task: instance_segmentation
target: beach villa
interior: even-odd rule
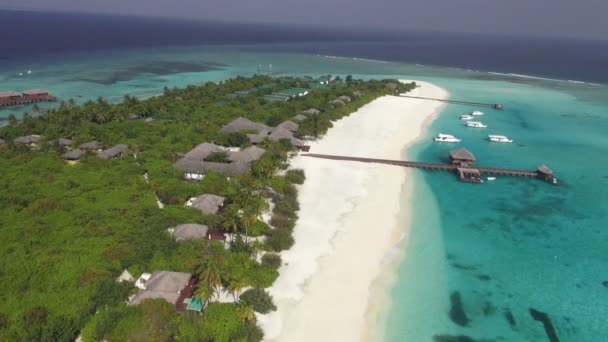
[[[135,284],[140,290],[137,294],[131,297],[128,302],[129,305],[138,305],[146,299],[162,299],[175,306],[176,309],[179,313],[187,310],[197,311],[201,311],[203,306],[201,301],[194,298],[193,295],[198,284],[197,280],[190,273],[167,271],[158,271],[152,274],[148,273],[143,273],[137,280]]]
[[[197,197],[190,198],[185,205],[200,210],[202,214],[209,215],[214,215],[218,213],[223,207],[225,199],[224,197],[219,196],[211,194],[204,194]]]
[[[85,156],[85,152],[79,149],[75,149],[67,152],[62,155],[62,158],[66,160],[68,163],[72,165],[77,163],[81,158]]]
[[[167,230],[175,239],[176,241],[195,240],[215,240],[224,241],[226,238],[224,234],[220,231],[215,229],[209,229],[208,226],[199,224],[181,224]]]
[[[102,151],[103,146],[100,142],[96,141],[92,141],[81,144],[79,147],[80,149],[89,151],[93,152],[98,153]]]
[[[121,157],[123,152],[128,148],[128,145],[122,144],[118,144],[108,149],[103,151],[99,154],[98,155],[99,158],[104,159],[116,159]]]
[[[14,139],[14,143],[19,144],[25,145],[31,148],[36,147],[38,142],[41,138],[41,136],[39,135],[29,135],[25,136],[21,136]]]

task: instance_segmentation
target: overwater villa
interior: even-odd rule
[[[465,167],[474,165],[476,159],[474,155],[470,151],[465,148],[461,148],[461,149],[449,151],[449,156],[451,164],[459,165]]]
[[[48,90],[44,89],[30,89],[21,93],[14,91],[4,91],[0,92],[0,108],[4,107],[41,102],[51,102],[56,100],[56,98],[50,94]]]

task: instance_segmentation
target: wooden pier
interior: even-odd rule
[[[460,179],[466,182],[482,183],[483,182],[479,177],[471,176],[471,172],[477,175],[494,175],[520,177],[533,178],[538,178],[557,185],[557,179],[553,176],[552,171],[545,166],[541,166],[535,171],[513,169],[489,167],[481,167],[465,165],[434,163],[393,160],[368,158],[345,156],[317,154],[306,153],[301,156],[316,158],[335,160],[350,161],[391,165],[435,171],[442,171],[453,172],[459,175]]]
[[[477,102],[463,101],[459,100],[441,99],[425,97],[414,96],[406,95],[394,95],[394,96],[410,98],[437,101],[446,103],[466,105],[481,107],[487,107],[495,109],[500,110],[504,109],[504,106],[501,104],[481,103]]]

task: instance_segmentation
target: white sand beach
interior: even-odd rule
[[[268,315],[258,316],[268,341],[358,341],[370,339],[367,329],[376,318],[378,308],[369,307],[376,295],[372,289],[383,289],[374,283],[386,268],[391,249],[403,238],[407,241],[407,220],[410,215],[403,191],[413,187],[405,185],[409,170],[393,166],[319,159],[299,156],[292,161],[292,167],[304,169],[307,181],[300,188],[299,199],[301,208],[294,232],[295,244],[291,249],[282,253],[284,265],[280,269],[280,276],[269,290],[279,310]],[[418,138],[443,106],[442,102],[385,96],[363,107],[358,111],[337,122],[321,140],[311,143],[311,153],[343,155],[390,159],[403,159],[408,147]],[[407,95],[447,98],[449,94],[443,89],[427,82],[416,82],[422,86]]]

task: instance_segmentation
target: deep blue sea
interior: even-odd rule
[[[432,341],[436,335],[468,336],[477,341],[549,341],[542,323],[533,319],[530,308],[547,313],[560,341],[608,341],[608,266],[608,43],[473,35],[428,33],[388,34],[384,33],[329,32],[312,28],[275,28],[256,25],[187,22],[123,17],[0,11],[0,30],[21,33],[4,37],[0,57],[0,90],[22,90],[35,87],[46,87],[63,100],[74,98],[78,103],[101,96],[119,102],[126,93],[143,98],[162,92],[162,88],[197,84],[260,72],[278,75],[350,74],[360,78],[403,78],[430,81],[446,88],[454,99],[506,104],[505,111],[487,110],[481,120],[489,126],[483,130],[467,129],[457,116],[479,108],[449,105],[429,129],[428,138],[414,147],[407,157],[425,161],[441,161],[454,146],[439,145],[429,139],[438,132],[454,134],[464,140],[456,146],[469,148],[483,165],[532,169],[543,162],[553,168],[561,183],[557,187],[539,181],[499,177],[480,186],[457,182],[451,174],[417,172],[414,224],[403,263],[399,267],[399,281],[392,290],[392,304],[386,323],[386,341]],[[491,144],[484,138],[489,134],[504,134],[516,140],[513,144]],[[0,118],[31,111],[30,106],[0,110]],[[27,39],[38,33],[44,32],[44,39]]]

